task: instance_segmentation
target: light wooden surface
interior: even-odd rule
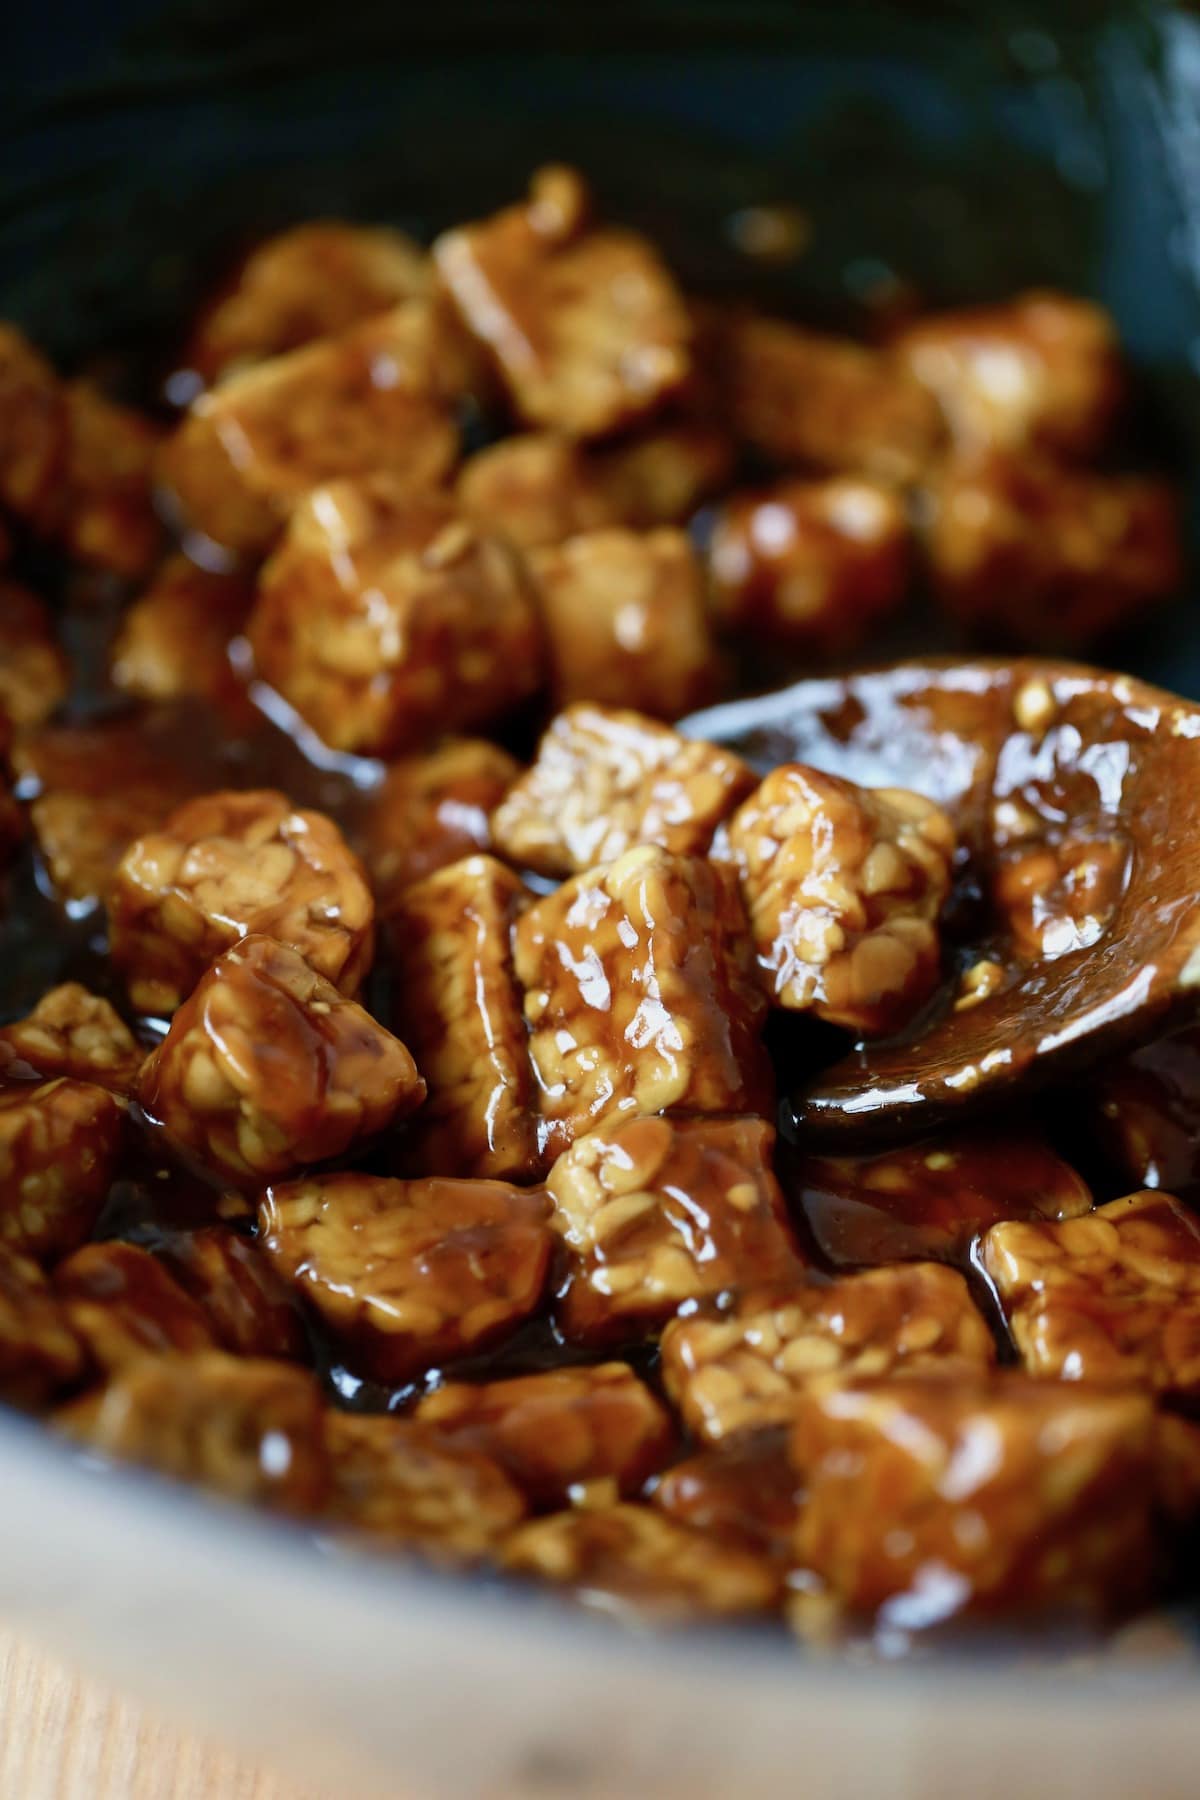
[[[333,1800],[330,1796],[294,1784],[217,1747],[200,1742],[147,1718],[138,1708],[77,1677],[72,1671],[0,1630],[0,1797],[4,1800]]]

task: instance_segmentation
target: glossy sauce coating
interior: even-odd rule
[[[232,374],[194,402],[183,424],[163,447],[158,473],[188,525],[231,551],[254,557],[268,550],[304,493],[326,482],[381,470],[410,493],[436,484],[454,462],[458,436],[449,409],[442,318],[427,302],[413,301],[326,338]]]
[[[875,1630],[886,1646],[945,1618],[1117,1613],[1178,1582],[1200,1505],[1200,1431],[1171,1407],[1195,1398],[1192,1217],[1162,1193],[1101,1206],[1029,1121],[1063,1126],[1067,1102],[1026,1107],[1029,1086],[1100,1057],[1129,1160],[1159,1156],[1128,1127],[1129,1071],[1106,1059],[1191,1015],[1200,924],[1192,876],[1195,710],[1134,682],[1052,663],[923,665],[821,680],[674,728],[677,715],[756,662],[776,681],[790,640],[808,661],[881,646],[881,625],[929,575],[949,608],[988,637],[1093,634],[1164,595],[1178,569],[1176,511],[1163,483],[1122,471],[1120,354],[1100,310],[1053,294],[921,321],[880,347],[690,299],[645,237],[595,221],[580,177],[547,169],[522,203],[444,235],[432,257],[392,230],[314,221],[252,250],[194,320],[170,383],[171,427],[84,372],[64,380],[19,335],[0,326],[0,978],[0,1391],[88,1446],[301,1518],[329,1552],[368,1547],[552,1583],[608,1614],[667,1619],[783,1613],[800,1632]],[[1083,1145],[1102,1200],[1117,1181]],[[1194,1137],[1179,1101],[1175,1167]],[[1012,1085],[1021,1108],[984,1114]]]
[[[1010,1223],[995,1225],[983,1240],[979,1258],[999,1294],[1024,1364],[1032,1373],[1064,1379],[1138,1383],[1153,1390],[1194,1392],[1200,1384],[1200,1228],[1194,1215],[1169,1196],[1146,1191],[1113,1201],[1078,1219],[1055,1224]]]
[[[486,1453],[501,1466],[536,1505],[554,1508],[605,1490],[634,1495],[648,1476],[667,1459],[673,1447],[673,1427],[666,1409],[624,1363],[554,1370],[482,1384],[448,1382],[419,1402],[414,1416],[449,1444]]]
[[[341,1348],[350,1367],[396,1386],[445,1360],[473,1352],[505,1336],[533,1312],[540,1301],[548,1269],[550,1245],[544,1196],[491,1181],[428,1180],[404,1182],[344,1172],[270,1187],[259,1206],[260,1239],[265,1254]]]
[[[770,1161],[774,1135],[766,1122],[750,1119],[719,1120],[646,1118],[618,1123],[583,1135],[555,1164],[546,1182],[554,1208],[552,1222],[568,1251],[567,1273],[558,1310],[561,1327],[569,1338],[602,1342],[652,1330],[670,1319],[685,1303],[726,1294],[742,1284],[797,1278],[803,1266]]]
[[[668,1325],[662,1338],[663,1380],[696,1438],[716,1443],[729,1436],[788,1423],[796,1396],[814,1378],[985,1369],[995,1361],[994,1341],[961,1276],[936,1264],[915,1263],[842,1277],[828,1284],[793,1285],[773,1293],[748,1292],[723,1316],[677,1318]]]
[[[414,1052],[427,1084],[429,1098],[398,1154],[416,1174],[446,1173],[525,1179],[539,1171],[543,1161],[534,1113],[534,1077],[510,943],[512,927],[527,896],[515,874],[491,857],[472,857],[456,863],[407,888],[395,904],[388,925],[398,974],[394,1024]]]
[[[528,574],[503,537],[481,530],[439,494],[411,494],[391,477],[317,487],[299,504],[281,544],[262,574],[247,632],[258,674],[288,702],[323,742],[338,750],[393,755],[450,730],[470,730],[500,719],[540,685],[542,648]]]
[[[522,987],[546,1147],[554,1155],[581,1133],[613,1119],[678,1109],[708,1113],[768,1110],[770,1075],[758,1035],[766,1005],[753,979],[741,905],[726,872],[698,858],[677,857],[645,846],[573,879],[523,913],[514,926],[514,968]]]
[[[140,1073],[137,1096],[148,1116],[160,1122],[174,1143],[224,1179],[254,1185],[345,1153],[418,1108],[426,1088],[406,1047],[316,972],[299,953],[264,936],[247,936],[212,963]]]
[[[691,741],[650,718],[629,710],[580,703],[560,711],[541,741],[531,767],[518,778],[492,817],[497,848],[515,863],[547,875],[564,876],[612,861],[637,844],[654,845],[680,855],[702,855],[709,849],[716,828],[753,785],[752,771],[738,758],[708,744]]]
[[[374,952],[374,905],[361,867],[330,820],[320,814],[293,808],[284,793],[264,790],[208,795],[173,812],[158,831],[137,839],[123,855],[110,891],[108,907],[112,958],[128,975],[131,1000],[144,1011],[171,1012],[189,994],[214,958],[249,934],[275,938],[306,956],[315,970],[350,995],[357,991]]]
[[[528,200],[485,221],[446,233],[434,246],[435,262],[464,322],[490,353],[517,413],[531,424],[554,426],[580,437],[600,435],[651,411],[684,383],[690,372],[690,325],[682,298],[651,244],[631,232],[587,225],[589,197],[580,176],[569,170],[548,167],[534,175]]]

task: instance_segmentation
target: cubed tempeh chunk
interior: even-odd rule
[[[523,563],[504,537],[474,525],[442,494],[410,495],[382,476],[318,487],[298,506],[282,542],[263,572],[247,631],[258,671],[326,745],[342,751],[386,755],[418,746],[449,731],[474,729],[500,718],[537,689],[541,678],[541,630]]]
[[[223,1178],[256,1184],[343,1154],[418,1107],[426,1091],[406,1046],[313,970],[299,953],[267,937],[249,935],[213,963],[176,1014],[165,1039],[146,1062],[137,1090],[146,1114],[160,1122],[176,1145]]]
[[[1067,468],[1049,461],[994,455],[952,459],[931,484],[927,548],[934,592],[947,613],[995,642],[1072,650],[1145,615],[1151,606],[1172,596],[1184,578],[1177,497],[1168,483],[1158,479]]]
[[[0,1398],[8,1405],[39,1409],[82,1377],[85,1361],[83,1349],[64,1312],[38,1265],[31,1259],[0,1244]]]
[[[47,1080],[63,1077],[91,1083],[125,1096],[131,1093],[144,1053],[111,1003],[75,982],[67,982],[47,991],[27,1016],[0,1030],[0,1046],[7,1046],[14,1056]]]
[[[683,300],[652,244],[630,231],[588,226],[589,197],[582,179],[572,170],[548,167],[535,173],[527,200],[482,221],[444,234],[434,246],[435,261],[464,321],[491,353],[517,413],[531,424],[555,427],[580,437],[600,435],[651,412],[682,386],[691,372],[690,323]]]
[[[910,791],[891,788],[867,789],[796,763],[775,768],[726,824],[721,852],[739,871],[765,988],[777,1004],[792,1010],[810,1010],[828,1021],[865,1033],[886,1032],[903,1023],[930,994],[938,977],[940,947],[938,917],[949,891],[955,832],[949,818],[933,803]]]
[[[788,1450],[788,1432],[780,1427],[744,1435],[703,1451],[668,1469],[654,1488],[653,1505],[676,1520],[714,1538],[765,1555],[785,1569],[795,1562],[795,1535],[803,1488]]]
[[[9,508],[40,537],[55,540],[71,557],[124,577],[138,577],[152,564],[163,535],[152,506],[151,471],[160,431],[148,418],[111,401],[88,381],[62,382],[50,365],[15,328],[0,322],[0,505]]]
[[[540,1169],[534,1082],[520,992],[513,967],[510,931],[527,894],[514,874],[494,859],[480,856],[454,863],[408,888],[396,902],[389,920],[389,937],[396,966],[395,1026],[412,1050],[428,1086],[428,1100],[406,1139],[402,1159],[416,1172],[528,1179]]]
[[[544,874],[564,876],[612,861],[638,844],[652,844],[679,855],[704,855],[717,826],[756,783],[753,773],[741,759],[716,745],[686,738],[663,724],[635,712],[582,703],[567,708],[554,719],[542,739],[533,765],[517,780],[492,817],[496,846],[513,862]]]
[[[793,1458],[807,1488],[796,1537],[797,1560],[823,1582],[834,1601],[852,1613],[875,1613],[899,1630],[934,1624],[957,1614],[1055,1611],[1103,1615],[1145,1596],[1150,1567],[1153,1472],[1153,1409],[1147,1397],[1094,1386],[1045,1383],[1010,1373],[956,1380],[910,1377],[813,1386],[798,1398],[791,1440]]]
[[[737,436],[777,462],[867,475],[893,484],[916,481],[938,452],[944,429],[938,404],[897,359],[845,339],[819,335],[786,322],[752,317],[730,319],[721,333],[720,346],[729,420]]]
[[[659,1625],[680,1625],[704,1616],[749,1614],[771,1608],[778,1600],[779,1578],[773,1566],[764,1558],[731,1544],[722,1544],[642,1505],[625,1504],[560,1513],[521,1526],[508,1540],[503,1553],[503,1565],[512,1572],[571,1587],[581,1604],[650,1618]]]
[[[269,936],[299,952],[316,972],[353,996],[369,968],[374,948],[374,905],[365,872],[333,822],[321,813],[294,808],[285,795],[272,789],[205,795],[173,811],[160,828],[129,845],[113,881],[108,899],[112,959],[125,975],[133,1004],[143,1011],[170,1013],[193,989],[213,958],[249,934]]]
[[[415,1416],[450,1444],[485,1453],[496,1461],[536,1505],[562,1506],[593,1484],[610,1484],[615,1493],[634,1494],[665,1459],[673,1437],[670,1418],[648,1387],[623,1363],[609,1363],[588,1367],[568,1367],[476,1384],[449,1382],[418,1403]]]
[[[598,530],[618,523],[601,484],[595,463],[585,446],[563,434],[547,431],[520,433],[483,448],[464,462],[456,484],[456,498],[464,514],[490,530],[498,532],[525,551],[555,545],[579,532]]]
[[[555,1165],[546,1183],[554,1206],[552,1223],[564,1242],[569,1266],[558,1317],[567,1337],[604,1342],[645,1335],[675,1315],[687,1303],[721,1295],[748,1284],[796,1281],[803,1270],[771,1163],[774,1134],[770,1126],[755,1119],[644,1119],[612,1123],[579,1139]]]
[[[588,532],[530,553],[529,564],[546,629],[550,682],[557,705],[589,700],[613,706],[627,705],[664,718],[676,718],[714,697],[720,675],[708,617],[700,562],[684,532],[664,528],[643,533],[620,529]]]
[[[54,1272],[54,1287],[70,1324],[87,1350],[91,1363],[110,1375],[149,1355],[194,1355],[217,1348],[218,1337],[205,1311],[190,1297],[151,1251],[122,1241],[89,1242],[63,1261]]]
[[[1102,449],[1124,394],[1124,373],[1113,320],[1101,308],[1078,298],[1049,291],[1032,291],[1003,302],[939,313],[916,321],[892,339],[892,354],[940,403],[958,444],[1021,451],[1037,448],[1071,456],[1088,456]]]
[[[89,1235],[117,1169],[125,1118],[121,1102],[104,1089],[87,1082],[61,1078],[35,1084],[26,1082],[0,1088],[0,1242],[40,1260],[66,1255]]]
[[[192,695],[235,711],[236,718],[249,717],[248,700],[230,662],[229,646],[245,624],[254,591],[248,579],[235,573],[217,573],[201,568],[182,555],[171,556],[162,564],[138,598],[126,609],[108,655],[112,684],[134,697],[151,701],[171,701]]]
[[[460,383],[448,347],[445,314],[428,301],[414,300],[308,345],[231,374],[199,397],[161,451],[159,472],[188,524],[229,549],[253,556],[267,550],[305,493],[342,478],[384,472],[395,485],[413,494],[436,485],[450,470],[457,452],[457,433],[449,403]]]
[[[472,1562],[495,1550],[527,1511],[521,1494],[497,1464],[481,1453],[453,1446],[412,1420],[386,1415],[352,1415],[333,1411],[326,1416],[325,1438],[331,1460],[332,1486],[327,1516],[335,1526],[366,1534],[376,1545],[419,1550],[435,1561]]]
[[[581,1133],[607,1121],[672,1110],[706,1113],[768,1111],[772,1092],[770,1069],[759,1036],[765,1003],[754,973],[741,905],[727,870],[648,846],[631,850],[609,865],[582,873],[523,913],[514,928],[515,968],[523,988],[547,1150],[556,1155]]]
[[[520,433],[480,450],[464,464],[456,485],[457,498],[464,512],[528,550],[555,545],[574,535],[620,526],[643,530],[684,523],[696,507],[727,476],[732,459],[730,442],[722,431],[699,422],[669,423],[611,445],[587,446],[565,435],[549,431]]]
[[[0,715],[6,715],[13,727],[24,730],[42,724],[67,696],[71,672],[67,657],[57,641],[50,612],[34,594],[18,584],[0,579]]]
[[[823,481],[790,480],[762,493],[730,496],[717,515],[710,550],[714,613],[723,629],[749,631],[821,653],[846,652],[867,640],[873,628],[904,601],[909,575],[909,527],[902,503],[886,486],[844,476]]]
[[[160,440],[159,426],[130,408],[114,403],[88,382],[69,382],[64,389],[67,435],[62,487],[54,530],[70,557],[129,579],[141,578],[154,563],[162,545],[163,531],[153,505],[152,472]]]
[[[982,1241],[980,1258],[1000,1297],[1025,1366],[1033,1374],[1065,1379],[1136,1383],[1148,1388],[1192,1393],[1200,1391],[1200,1222],[1172,1196],[1148,1190],[1107,1203],[1089,1214],[1057,1224],[1016,1222],[995,1225]]]
[[[306,1349],[305,1332],[295,1300],[254,1242],[222,1226],[170,1232],[156,1246],[156,1254],[182,1288],[194,1299],[207,1317],[222,1347],[243,1356],[302,1359]]]
[[[406,887],[445,866],[492,847],[490,816],[520,773],[520,766],[509,753],[484,739],[452,739],[427,753],[410,756],[389,764],[380,785],[371,792],[359,825],[358,836],[381,916],[388,914]]]
[[[1099,944],[1111,925],[1127,885],[1134,853],[1131,839],[1124,830],[1101,827],[1094,829],[1069,830],[1012,842],[998,851],[991,881],[991,899],[1016,957],[1029,961],[1045,961]]]
[[[102,1455],[143,1463],[165,1475],[198,1483],[234,1499],[292,1513],[309,1514],[323,1502],[329,1483],[319,1390],[312,1375],[289,1364],[262,1359],[240,1359],[213,1350],[202,1356],[143,1356],[116,1374],[105,1388],[59,1410],[55,1421],[64,1432]]]
[[[55,514],[65,460],[67,440],[65,395],[53,368],[16,327],[0,320],[0,504],[19,517],[44,528]]]
[[[539,1304],[548,1272],[550,1240],[545,1194],[524,1191],[496,1181],[400,1180],[346,1173],[313,1177],[269,1188],[259,1208],[260,1242],[275,1267],[305,1301],[353,1371],[397,1384],[489,1345],[525,1320]]]
[[[21,797],[31,799],[30,818],[47,877],[61,902],[75,915],[105,899],[121,857],[134,839],[157,828],[166,816],[196,791],[197,777],[171,732],[142,717],[81,725],[50,726],[22,734],[13,746],[12,761]]]
[[[663,1383],[694,1436],[709,1441],[788,1422],[797,1396],[814,1377],[851,1377],[986,1369],[996,1360],[994,1340],[961,1275],[937,1263],[911,1263],[763,1293],[748,1292],[722,1317],[699,1315],[673,1320],[662,1335]]]
[[[329,220],[302,223],[268,237],[250,252],[201,316],[184,354],[183,362],[207,384],[219,379],[232,369],[264,360],[345,330],[360,321],[428,293],[433,275],[428,257],[415,242],[397,230]]]

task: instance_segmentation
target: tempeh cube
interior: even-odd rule
[[[164,444],[159,462],[160,475],[188,524],[231,550],[254,556],[269,549],[294,507],[308,491],[342,478],[383,472],[402,490],[413,494],[435,485],[448,473],[457,453],[457,432],[449,405],[458,383],[448,347],[445,315],[428,301],[414,300],[350,326],[347,330],[235,372],[196,399],[184,421]]]
[[[160,433],[151,420],[108,399],[87,381],[62,382],[52,368],[16,329],[0,322],[0,503],[28,524],[36,535],[56,541],[74,558],[127,577],[141,576],[154,559],[163,535],[152,506],[151,471]]]
[[[779,1596],[779,1575],[766,1559],[729,1543],[714,1543],[712,1539],[642,1505],[623,1504],[564,1512],[520,1526],[504,1546],[503,1563],[509,1571],[573,1588],[578,1602],[601,1609],[607,1616],[617,1611],[661,1625],[681,1625],[702,1617],[748,1614],[773,1608]]]
[[[197,566],[184,556],[176,554],[162,564],[147,587],[125,611],[108,657],[113,685],[140,699],[165,702],[194,695],[247,716],[249,703],[229,660],[229,646],[245,624],[254,592],[248,580],[234,573],[215,573]]]
[[[533,1072],[511,948],[511,928],[527,895],[516,875],[494,859],[480,856],[454,863],[406,889],[395,903],[388,925],[396,972],[395,1026],[411,1047],[428,1085],[427,1103],[410,1130],[401,1155],[413,1172],[529,1179],[541,1168]]]
[[[116,1171],[125,1119],[123,1107],[110,1092],[86,1082],[62,1078],[39,1083],[20,1083],[0,1088],[0,1243],[40,1260],[65,1255],[89,1235]]]
[[[588,226],[589,197],[583,181],[572,169],[546,168],[535,173],[527,200],[480,222],[444,234],[433,247],[436,263],[465,323],[491,353],[518,414],[531,424],[556,427],[578,437],[601,435],[650,412],[681,387],[691,373],[690,324],[683,300],[652,244],[630,231]]]
[[[66,407],[62,387],[52,367],[15,327],[0,320],[0,504],[36,526],[45,524],[55,516],[66,452]]]
[[[70,664],[57,640],[49,611],[30,591],[12,582],[0,579],[0,711],[14,727],[23,730],[42,724],[65,699],[70,681]]]
[[[685,522],[703,498],[726,478],[732,461],[730,440],[717,428],[686,421],[674,425],[665,423],[641,435],[609,445],[586,446],[563,434],[548,431],[519,433],[482,449],[464,463],[455,490],[463,511],[528,551],[554,545],[572,536],[618,526],[644,530]]]
[[[537,1506],[560,1506],[598,1486],[623,1494],[633,1494],[666,1458],[673,1437],[670,1419],[659,1401],[624,1363],[608,1363],[590,1367],[567,1367],[477,1384],[446,1382],[419,1403],[414,1417],[451,1445],[484,1453],[493,1459]]]
[[[505,751],[484,739],[452,739],[425,754],[410,756],[389,764],[380,785],[370,794],[359,828],[362,850],[381,916],[390,912],[405,888],[445,866],[492,847],[490,816],[520,773],[520,765]]]
[[[356,1415],[332,1411],[326,1415],[325,1438],[331,1461],[332,1488],[326,1517],[336,1526],[365,1534],[377,1545],[417,1550],[436,1561],[473,1562],[493,1551],[524,1516],[527,1509],[520,1493],[500,1467],[487,1456],[448,1443],[413,1420],[386,1415]]]
[[[748,1284],[796,1281],[803,1265],[790,1231],[784,1201],[770,1163],[775,1133],[762,1120],[646,1119],[618,1122],[580,1138],[552,1169],[547,1184],[554,1208],[553,1221],[569,1259],[559,1316],[563,1332],[572,1339],[604,1342],[651,1333],[690,1302],[727,1295]]]
[[[108,897],[112,961],[125,973],[132,1003],[144,1012],[170,1013],[192,990],[212,959],[249,934],[269,936],[299,952],[316,972],[353,996],[370,966],[374,947],[374,906],[365,872],[333,822],[323,814],[294,808],[284,793],[263,790],[215,793],[191,801],[170,814],[160,829],[131,843],[120,863]]]
[[[411,495],[377,476],[318,487],[298,506],[280,546],[264,570],[247,630],[259,672],[326,744],[340,751],[387,755],[418,746],[448,731],[473,729],[500,718],[537,689],[541,678],[541,630],[523,563],[504,537],[474,525],[442,494]]]
[[[64,390],[67,433],[65,463],[55,533],[71,557],[130,579],[142,577],[153,564],[163,541],[163,529],[154,509],[152,486],[153,467],[160,440],[160,428],[145,416],[111,401],[86,381],[68,382]]]
[[[84,1350],[38,1265],[31,1259],[0,1245],[0,1398],[8,1405],[39,1409],[81,1378],[85,1366]]]
[[[0,1030],[0,1043],[46,1080],[61,1077],[94,1084],[122,1095],[130,1094],[145,1054],[111,1004],[75,982],[67,982],[48,991],[27,1016]]]
[[[639,435],[593,448],[593,459],[611,515],[611,522],[639,529],[686,523],[699,504],[727,481],[734,462],[733,443],[724,429],[699,417],[684,417],[677,422],[661,420]]]
[[[613,860],[638,844],[653,844],[678,855],[704,855],[718,825],[755,784],[753,772],[737,756],[715,745],[690,739],[639,713],[579,703],[558,714],[541,740],[534,764],[514,784],[492,818],[496,846],[515,863],[548,875],[570,875]]]
[[[865,1033],[886,1032],[903,1023],[929,995],[938,977],[940,947],[938,917],[949,891],[955,832],[950,820],[934,803],[903,789],[867,789],[796,763],[775,768],[727,823],[724,852],[739,871],[765,987],[777,1004],[791,1010],[810,1010],[833,1023]]]
[[[726,872],[704,861],[645,846],[629,851],[612,863],[577,876],[521,914],[514,931],[514,968],[523,987],[547,1150],[557,1155],[581,1133],[605,1122],[675,1109],[701,1113],[769,1111],[772,1101],[771,1073],[759,1035],[765,1003],[754,977],[742,908]]]
[[[311,968],[299,953],[265,936],[248,936],[213,963],[176,1014],[165,1039],[146,1061],[137,1092],[144,1111],[163,1125],[173,1142],[223,1178],[256,1184],[343,1154],[420,1106],[426,1090],[406,1046]]]
[[[789,323],[764,318],[740,317],[728,321],[721,335],[722,367],[730,423],[737,436],[777,462],[866,475],[893,484],[917,480],[939,451],[945,427],[937,403],[896,358],[845,339],[819,335]]]
[[[254,1242],[220,1225],[189,1231],[173,1231],[156,1244],[156,1254],[180,1286],[196,1301],[212,1326],[222,1347],[241,1356],[303,1359],[307,1340],[295,1300]]]
[[[1200,1390],[1200,1221],[1171,1196],[1147,1189],[1109,1203],[1084,1216],[1057,1224],[1016,1222],[995,1225],[981,1242],[981,1260],[1000,1297],[1025,1366],[1033,1374],[1061,1379],[1135,1383],[1153,1389],[1194,1393]]]
[[[64,1260],[54,1272],[54,1290],[75,1333],[86,1348],[92,1365],[108,1375],[122,1370],[150,1355],[195,1355],[217,1348],[218,1338],[207,1315],[149,1250],[125,1242],[107,1241],[86,1244]]]
[[[789,1453],[787,1430],[778,1428],[745,1434],[703,1451],[668,1469],[655,1487],[652,1504],[670,1517],[713,1538],[764,1555],[786,1569],[795,1562],[795,1539],[799,1508],[803,1499],[802,1484]]]
[[[563,434],[546,431],[520,433],[483,448],[465,461],[456,482],[456,497],[463,513],[488,529],[501,533],[524,551],[554,545],[579,532],[595,531],[619,522],[613,515],[593,459],[583,445]]]
[[[1117,334],[1111,317],[1093,303],[1050,291],[1032,291],[1000,303],[938,313],[916,321],[892,339],[892,354],[940,403],[957,444],[1025,451],[1036,448],[1072,456],[1088,456],[1102,449],[1122,399],[1125,383]]]
[[[47,877],[61,901],[74,917],[105,899],[121,857],[133,839],[156,829],[170,812],[196,791],[196,776],[177,744],[141,718],[109,720],[93,725],[50,726],[22,735],[14,746],[12,760],[21,796],[31,800],[30,816]]]
[[[662,1341],[663,1382],[693,1435],[708,1442],[788,1422],[797,1395],[817,1376],[851,1377],[986,1369],[996,1360],[993,1338],[961,1275],[937,1263],[915,1263],[845,1276],[828,1283],[815,1280],[766,1294],[746,1292],[726,1315],[677,1318],[667,1325]]]
[[[1053,1611],[1103,1615],[1144,1597],[1149,1577],[1153,1488],[1153,1410],[1148,1396],[1091,1386],[1044,1383],[1011,1373],[955,1380],[909,1377],[812,1386],[798,1397],[791,1440],[793,1458],[807,1488],[796,1534],[797,1561],[822,1581],[833,1599],[852,1614],[876,1614],[897,1630],[933,1624],[960,1614]]]
[[[209,384],[228,372],[339,333],[406,300],[427,295],[433,278],[429,258],[413,240],[396,230],[321,219],[296,225],[266,238],[250,252],[200,318],[184,354],[184,364]]]
[[[354,1372],[399,1384],[443,1363],[473,1353],[509,1333],[539,1306],[548,1271],[550,1242],[544,1197],[494,1181],[398,1180],[348,1173],[313,1177],[268,1189],[259,1209],[260,1242],[270,1260],[316,1316]]]
[[[820,481],[790,480],[762,493],[732,496],[719,511],[711,540],[710,559],[715,617],[724,629],[750,631],[823,653],[845,652],[864,642],[878,623],[896,610],[905,597],[909,573],[909,528],[902,502],[886,486],[848,477]]]
[[[165,1475],[198,1483],[233,1499],[291,1513],[310,1514],[322,1504],[329,1486],[319,1390],[312,1375],[289,1364],[262,1359],[239,1359],[214,1350],[206,1355],[142,1357],[118,1373],[103,1390],[59,1410],[55,1422],[68,1435],[102,1455],[143,1463]]]
[[[1181,530],[1177,498],[1169,483],[1156,478],[1073,469],[1048,461],[997,454],[952,459],[931,485],[927,548],[934,593],[947,612],[974,630],[1010,644],[1071,650],[1144,615],[1153,604],[1169,599],[1183,581]]]
[[[551,686],[557,705],[590,700],[613,706],[627,705],[667,719],[678,717],[714,697],[719,674],[709,623],[700,562],[685,532],[667,528],[641,533],[616,528],[582,534],[530,553],[529,563],[547,634]]]

